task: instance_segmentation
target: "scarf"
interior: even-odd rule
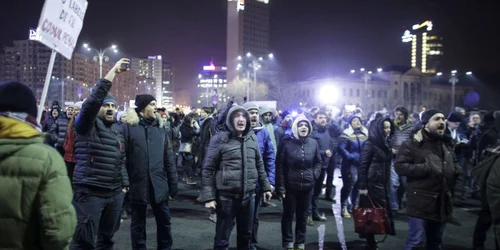
[[[30,138],[34,137],[41,136],[41,132],[40,132],[31,125],[25,122],[23,122],[17,119],[1,116],[0,117],[0,138]]]
[[[63,147],[64,151],[64,160],[67,162],[72,162],[72,163],[76,162],[75,155],[75,139],[76,135],[74,127],[74,119],[76,118],[72,118],[69,123],[67,128],[66,135],[66,136]]]

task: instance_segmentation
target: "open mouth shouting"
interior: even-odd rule
[[[112,120],[113,118],[113,111],[109,110],[111,111],[106,111],[105,116],[106,120]]]
[[[241,131],[245,130],[246,125],[246,121],[241,120],[237,122],[236,125],[236,130]]]
[[[302,122],[298,124],[298,133],[300,137],[304,137],[308,135],[309,129],[307,123],[303,122]]]

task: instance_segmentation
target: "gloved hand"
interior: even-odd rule
[[[177,185],[173,186],[170,186],[169,189],[169,194],[171,198],[174,198],[176,195],[178,191],[178,189]]]

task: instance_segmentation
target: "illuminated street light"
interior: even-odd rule
[[[383,69],[382,68],[378,68],[377,71],[378,72],[382,72]]]
[[[366,70],[363,68],[361,68],[360,71],[363,72]]]
[[[200,73],[198,77],[200,80],[202,77],[202,75]]]
[[[372,74],[372,71],[368,71],[368,74]]]
[[[239,60],[242,60],[242,57],[240,56],[239,55],[237,59]]]
[[[324,104],[333,103],[338,100],[340,91],[339,93],[338,89],[332,84],[334,83],[328,83],[322,87],[319,93],[319,98],[320,102]]]
[[[349,71],[352,73],[353,73],[357,72],[354,70]]]
[[[247,57],[251,57],[252,55],[249,51],[246,55]]]
[[[264,59],[261,57],[258,59],[261,61]]]
[[[438,72],[437,75],[437,76],[441,76],[443,73],[442,72]]]
[[[472,75],[472,73],[473,72],[470,71],[466,72],[466,75]]]
[[[457,72],[457,70],[452,70],[451,72],[452,74],[456,74]]]
[[[274,56],[271,52],[269,55],[269,59],[270,57],[271,59],[275,57]]]
[[[101,79],[102,77],[102,70],[103,61],[106,62],[110,61],[109,60],[109,57],[104,54],[110,49],[114,51],[116,53],[118,53],[118,50],[116,45],[113,45],[109,47],[104,49],[99,49],[101,50],[94,49],[97,55],[93,57],[93,59],[95,62],[99,62],[100,76]],[[83,46],[87,51],[91,51],[92,50],[88,43],[84,43]]]

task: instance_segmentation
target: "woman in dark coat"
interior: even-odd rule
[[[392,155],[389,139],[394,130],[392,122],[387,118],[382,118],[374,121],[370,127],[368,140],[363,144],[362,149],[360,168],[358,172],[358,183],[361,195],[365,195],[360,201],[360,207],[372,207],[371,200],[375,207],[385,207],[386,211],[390,211],[389,187],[390,183],[390,171]],[[366,249],[378,249],[374,235],[362,235],[360,236],[366,238],[367,242]],[[395,235],[394,222],[390,213],[388,213],[389,217],[388,225],[389,227],[388,234]]]

